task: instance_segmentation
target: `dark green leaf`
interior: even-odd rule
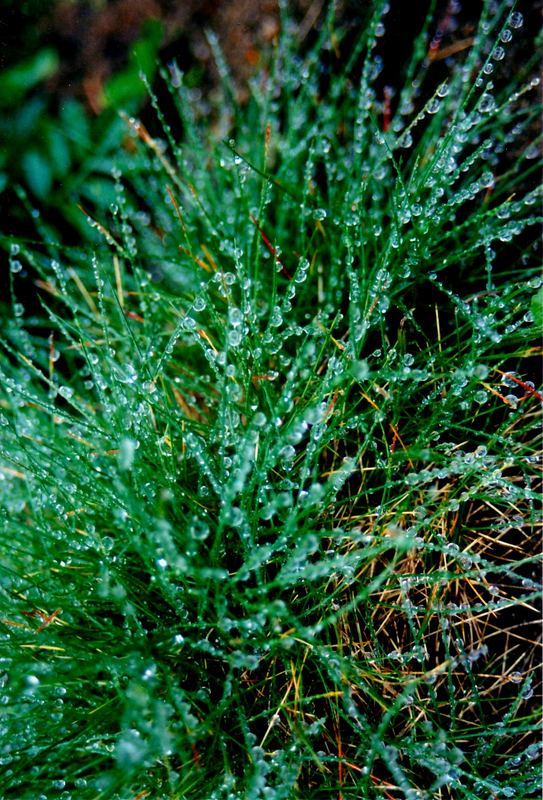
[[[70,153],[67,141],[62,131],[57,128],[50,127],[47,134],[51,168],[55,175],[62,178],[68,171],[70,166]]]
[[[46,48],[41,50],[32,57],[6,70],[0,74],[0,105],[6,106],[15,105],[30,89],[43,80],[53,75],[58,69],[59,60],[56,51],[50,48]]]
[[[79,155],[86,155],[88,149],[90,145],[90,132],[89,121],[81,104],[73,99],[68,99],[60,106],[60,117],[64,133],[69,142],[72,142],[75,150]]]
[[[24,155],[22,159],[22,167],[27,183],[34,194],[40,199],[45,198],[51,189],[52,183],[52,173],[47,159],[39,152],[35,150],[29,150]]]

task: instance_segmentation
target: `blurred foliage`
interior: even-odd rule
[[[58,68],[59,62],[57,53],[50,48],[44,48],[28,59],[4,70],[0,75],[0,107],[12,106],[23,100],[25,94],[42,81],[55,73]]]
[[[52,47],[43,47],[32,55],[0,72],[0,192],[5,198],[19,186],[42,208],[46,207],[58,211],[67,222],[86,234],[88,230],[85,217],[77,206],[82,201],[102,208],[113,201],[113,183],[111,174],[125,125],[117,113],[121,108],[133,114],[140,108],[146,92],[144,78],[152,82],[157,66],[157,57],[162,38],[162,26],[159,20],[150,19],[143,25],[140,37],[131,50],[125,67],[105,81],[100,96],[101,114],[94,116],[89,115],[82,101],[72,97],[56,100],[46,89],[46,81],[54,77],[60,66],[59,54]],[[8,211],[8,232],[19,216],[27,214],[21,205]],[[10,209],[9,197],[5,207]]]
[[[131,110],[144,99],[146,91],[141,76],[141,72],[150,80],[156,72],[158,51],[162,40],[163,31],[161,23],[155,19],[148,19],[143,26],[142,35],[132,48],[127,65],[122,71],[110,77],[105,86],[103,94],[104,106],[118,109]]]

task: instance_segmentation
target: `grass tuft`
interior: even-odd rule
[[[77,251],[54,242],[11,244],[11,295],[0,351],[0,493],[3,530],[0,575],[0,792],[4,798],[64,800],[360,798],[528,798],[539,796],[540,604],[539,563],[541,390],[537,386],[538,329],[540,201],[536,59],[509,74],[506,48],[523,34],[521,15],[509,3],[486,2],[474,35],[441,54],[440,17],[429,13],[396,86],[380,84],[380,43],[387,33],[387,4],[375,1],[371,18],[354,45],[331,14],[305,55],[285,11],[279,44],[241,104],[214,41],[225,93],[207,110],[173,63],[162,76],[184,128],[181,138],[155,99],[155,126],[126,116],[125,141],[113,173],[116,201],[108,210],[84,209],[96,234],[96,246]],[[37,288],[28,306],[30,277]]]

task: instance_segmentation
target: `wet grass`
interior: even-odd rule
[[[388,20],[380,2],[354,50],[342,51],[343,33],[329,18],[314,49],[301,59],[287,19],[268,71],[253,80],[249,100],[240,105],[223,64],[224,93],[210,111],[171,64],[164,76],[185,127],[184,139],[177,142],[157,106],[157,133],[129,118],[116,170],[117,203],[95,220],[96,248],[84,249],[11,243],[11,302],[4,326],[1,365],[0,491],[3,529],[0,576],[1,796],[45,800],[91,798],[358,798],[480,798],[538,796],[540,677],[539,621],[540,392],[536,385],[540,314],[538,151],[535,59],[504,79],[508,43],[523,33],[521,16],[507,3],[487,3],[470,42],[445,59],[449,77],[436,83],[434,70],[448,18],[429,14],[399,86],[380,89],[378,51]],[[41,305],[26,309],[20,299],[32,274]],[[323,52],[332,66],[323,78]]]

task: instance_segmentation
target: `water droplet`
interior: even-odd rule
[[[481,187],[486,188],[492,188],[495,183],[494,177],[491,172],[487,171],[481,175],[480,183]]]
[[[481,97],[479,104],[479,110],[484,113],[489,113],[494,110],[496,104],[495,100],[493,96],[486,91]]]
[[[241,343],[242,339],[242,335],[240,331],[235,329],[228,332],[228,341],[231,347],[237,347]]]
[[[15,259],[11,259],[10,262],[10,269],[11,273],[15,274],[21,271],[22,269],[22,264],[19,260]]]
[[[121,383],[125,384],[132,385],[136,383],[138,379],[138,374],[135,369],[131,364],[126,364],[123,368],[119,368],[115,370],[116,376]]]
[[[528,147],[525,151],[524,155],[526,159],[531,160],[538,158],[540,153],[540,147],[536,142]]]
[[[61,385],[58,390],[58,394],[62,397],[67,400],[69,400],[73,397],[74,391],[71,387],[65,385]]]
[[[509,19],[509,23],[512,28],[517,29],[523,26],[524,19],[522,13],[518,12],[513,12]]]
[[[477,378],[483,380],[487,378],[489,372],[489,368],[484,364],[477,364],[473,369],[473,375]]]
[[[493,55],[493,57],[496,61],[500,61],[504,59],[505,55],[505,50],[502,46],[497,46],[494,50]]]
[[[370,374],[370,370],[368,362],[365,360],[360,360],[355,362],[354,362],[351,368],[351,373],[356,380],[360,381],[367,380]]]
[[[209,525],[202,520],[197,518],[192,521],[189,531],[191,537],[199,541],[203,541],[209,536],[210,532]]]
[[[143,740],[139,731],[135,729],[130,729],[123,732],[117,742],[115,750],[116,758],[119,768],[124,769],[132,769],[136,766],[144,763],[148,754],[148,747],[145,741]]]
[[[118,460],[119,468],[123,471],[128,471],[132,468],[136,449],[139,447],[139,442],[131,438],[127,437],[122,439],[119,445]]]
[[[295,456],[295,448],[291,445],[286,445],[281,449],[280,454],[280,458],[287,462],[293,460]]]

